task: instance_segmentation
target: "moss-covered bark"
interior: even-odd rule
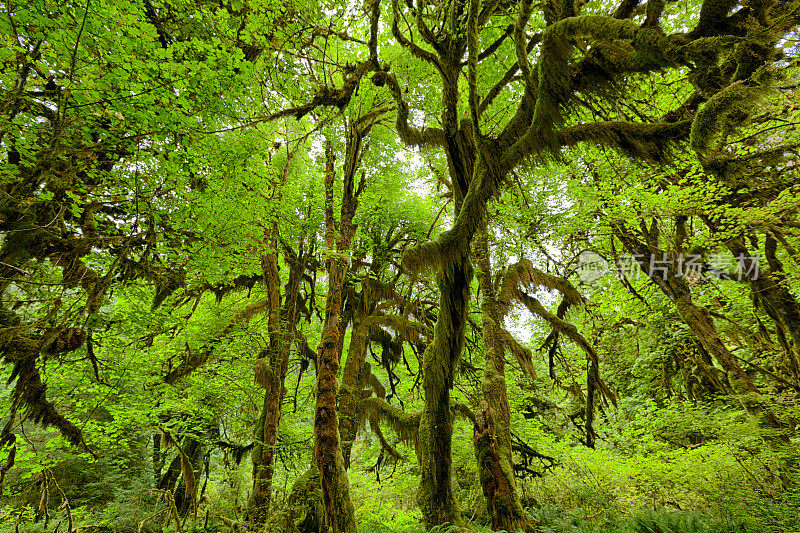
[[[501,332],[502,324],[498,309],[496,292],[492,281],[487,232],[485,226],[475,241],[474,250],[478,268],[477,273],[481,298],[482,324],[485,349],[485,365],[482,386],[485,403],[476,414],[474,440],[475,452],[481,483],[494,530],[533,532],[536,526],[526,515],[521,504],[514,476],[509,407],[505,371],[504,345]]]
[[[357,406],[360,396],[359,386],[362,369],[366,358],[368,337],[368,326],[364,322],[363,313],[356,312],[342,380],[342,385],[339,395],[340,434],[342,439],[342,451],[345,468],[349,468],[352,445],[357,433]]]
[[[765,430],[765,437],[773,447],[780,447],[786,438],[781,434],[775,435],[776,430],[780,431],[782,426],[778,418],[766,404],[758,389],[741,367],[733,354],[724,343],[709,311],[693,302],[690,288],[684,277],[679,277],[672,267],[666,274],[650,277],[654,282],[674,304],[682,320],[696,336],[700,344],[716,361],[725,372],[732,391],[745,409]],[[620,240],[628,253],[637,254],[641,257],[664,257],[664,252],[657,245],[655,236],[648,236],[644,241],[618,223],[615,227],[615,234]],[[647,275],[649,266],[647,258],[639,263],[643,272]]]
[[[427,527],[446,524],[459,525],[463,523],[457,503],[452,492],[451,444],[453,424],[450,408],[450,390],[453,386],[454,370],[463,346],[469,296],[469,285],[472,275],[472,267],[465,256],[442,268],[437,279],[440,292],[440,306],[439,315],[434,331],[434,340],[423,354],[423,387],[425,402],[420,421],[418,455],[420,464],[421,478],[417,494],[417,501]]]
[[[283,529],[284,533],[324,533],[328,530],[325,518],[325,509],[322,498],[319,472],[314,464],[294,481],[282,515]]]
[[[340,319],[342,308],[342,290],[349,263],[346,254],[351,247],[355,231],[352,221],[356,206],[352,186],[353,173],[345,172],[344,198],[338,236],[336,230],[336,223],[333,213],[335,172],[333,150],[329,141],[326,145],[325,192],[326,243],[330,251],[336,251],[328,262],[328,290],[322,335],[317,354],[317,392],[314,423],[315,441],[315,462],[320,474],[320,481],[327,522],[335,533],[355,533],[356,529],[353,507],[349,491],[349,484],[340,445],[339,423],[336,402],[340,361]]]
[[[343,339],[342,314],[344,281],[349,269],[349,257],[357,227],[354,221],[360,196],[364,189],[366,177],[363,172],[357,181],[356,176],[363,154],[363,141],[373,127],[388,109],[378,108],[347,124],[345,142],[345,158],[343,166],[343,181],[340,217],[338,223],[334,215],[335,158],[331,141],[327,141],[325,148],[325,240],[330,256],[327,264],[328,274],[328,290],[322,335],[317,354],[317,392],[314,423],[315,439],[315,461],[320,473],[320,481],[327,522],[335,533],[354,533],[356,529],[353,506],[350,497],[348,480],[342,450],[337,405],[337,396],[339,388],[338,376]]]
[[[261,413],[254,437],[255,446],[251,456],[253,465],[253,488],[249,502],[248,518],[256,524],[262,524],[267,516],[271,499],[275,449],[282,412],[282,406],[286,393],[285,383],[293,334],[298,317],[297,302],[300,284],[304,269],[303,249],[296,257],[286,259],[290,265],[289,276],[283,300],[283,307],[281,303],[277,245],[278,226],[274,223],[266,239],[271,251],[262,258],[262,269],[267,292],[268,312],[269,345],[264,358],[257,361],[256,377],[265,389]]]
[[[789,290],[783,266],[776,253],[777,241],[769,235],[765,239],[765,255],[768,268],[742,276],[750,283],[753,302],[756,307],[762,309],[775,324],[777,340],[785,352],[784,368],[796,383],[800,383],[800,305],[795,297]],[[727,241],[726,245],[737,261],[745,262],[754,257],[747,248],[742,236]],[[740,265],[741,268],[753,265]]]

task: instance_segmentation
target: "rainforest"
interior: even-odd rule
[[[0,533],[575,533],[800,533],[800,0],[2,0],[0,15]]]

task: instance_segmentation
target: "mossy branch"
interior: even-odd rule
[[[563,19],[548,27],[543,34],[541,59],[539,65],[539,78],[538,97],[531,130],[550,137],[550,144],[556,140],[548,133],[563,120],[563,108],[569,100],[571,89],[571,78],[569,64],[571,58],[572,41],[580,36],[607,41],[633,39],[638,27],[630,21],[615,19],[609,17],[588,15]]]
[[[479,100],[477,82],[477,66],[479,58],[478,47],[478,20],[479,16],[480,0],[468,0],[467,35],[468,62],[467,66],[468,94],[468,103],[473,130],[475,138],[480,138],[480,131],[478,119],[478,110]]]
[[[443,130],[436,128],[430,128],[423,130],[419,130],[411,126],[409,122],[409,108],[402,95],[401,89],[394,75],[384,71],[378,71],[373,78],[373,83],[377,85],[385,84],[389,89],[397,107],[397,111],[396,126],[399,137],[406,145],[414,147],[441,146],[445,146],[445,140]]]
[[[614,121],[581,124],[565,128],[558,133],[558,142],[560,146],[570,146],[585,142],[590,142],[597,145],[614,148],[633,158],[642,159],[647,161],[660,162],[666,159],[670,144],[686,137],[692,128],[692,120],[682,120],[674,123],[655,123],[651,124]]]
[[[289,116],[293,116],[298,120],[320,107],[335,107],[341,110],[347,106],[356,90],[362,78],[369,72],[379,70],[380,66],[370,59],[358,63],[354,69],[346,78],[341,88],[324,86],[317,89],[316,93],[310,102],[282,110],[267,116],[265,121],[272,121]]]
[[[370,330],[388,328],[394,331],[401,340],[414,344],[420,343],[428,334],[424,329],[422,325],[399,315],[373,315],[364,319],[362,325],[366,327]]]
[[[459,415],[463,418],[470,421],[474,424],[476,421],[476,417],[474,413],[467,404],[451,401],[451,411],[455,414]]]
[[[628,19],[632,17],[636,11],[637,6],[638,7],[642,0],[622,0],[613,15],[614,18],[621,19]]]
[[[441,266],[442,258],[442,250],[439,241],[427,241],[405,251],[402,258],[402,265],[405,270],[412,273],[419,273],[426,269],[436,270]]]
[[[706,103],[697,113],[691,127],[690,140],[691,146],[702,160],[707,160],[711,153],[717,150],[717,141],[725,129],[732,124],[740,125],[758,108],[757,103],[770,92],[771,88],[768,83],[753,85],[747,85],[745,81],[739,81],[731,84],[710,98]]]
[[[507,268],[504,274],[499,294],[499,311],[502,317],[507,314],[512,301],[520,299],[523,288],[529,286],[544,287],[561,292],[567,302],[571,305],[576,305],[584,303],[585,299],[567,279],[551,275],[534,267],[530,260],[523,259]]]
[[[361,400],[360,404],[362,417],[359,425],[363,425],[364,421],[374,419],[379,422],[384,421],[388,423],[397,434],[401,441],[408,444],[415,444],[419,427],[420,417],[419,413],[411,414],[407,413],[401,409],[388,403],[385,399],[375,397],[372,397]]]
[[[533,363],[531,350],[521,344],[504,328],[498,328],[498,334],[503,345],[516,359],[523,373],[531,379],[534,379],[538,376]]]
[[[238,313],[224,329],[217,335],[203,346],[196,350],[192,350],[187,343],[186,348],[186,354],[180,364],[175,368],[170,370],[164,377],[165,383],[172,385],[198,368],[205,364],[214,352],[214,348],[220,341],[234,332],[237,327],[247,324],[252,317],[267,310],[267,300],[265,299],[248,305]]]
[[[536,85],[532,76],[529,62],[527,57],[529,53],[525,37],[525,29],[530,19],[532,11],[532,0],[519,0],[519,14],[514,29],[514,41],[517,60],[517,65],[522,75],[526,90],[532,94],[535,92]]]
[[[542,318],[548,322],[552,328],[556,330],[577,344],[586,354],[591,362],[596,365],[599,365],[599,358],[595,349],[578,330],[576,326],[557,317],[545,309],[537,299],[521,291],[518,296],[520,300],[530,312]],[[595,384],[603,395],[616,407],[617,401],[616,397],[598,375],[595,378]]]
[[[405,37],[400,30],[398,21],[401,18],[399,4],[399,0],[392,0],[392,10],[393,14],[392,25],[392,34],[401,46],[410,51],[412,55],[434,66],[438,71],[442,72],[442,67],[437,56],[429,51],[422,48]]]

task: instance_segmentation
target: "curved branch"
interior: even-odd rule
[[[498,296],[500,304],[499,311],[501,316],[507,315],[512,300],[518,299],[522,289],[527,286],[544,287],[561,292],[567,305],[576,305],[585,303],[585,299],[567,279],[551,275],[534,267],[531,261],[523,259],[508,268],[503,276],[502,284]]]
[[[378,70],[380,68],[370,59],[359,63],[352,72],[348,75],[341,88],[332,88],[327,86],[323,86],[318,89],[311,102],[298,106],[282,110],[266,117],[265,121],[271,121],[289,116],[293,116],[298,120],[319,107],[336,107],[341,110],[349,103],[362,78],[369,72]]]
[[[392,9],[393,13],[392,28],[392,33],[399,44],[408,50],[416,57],[433,65],[441,74],[442,70],[441,63],[436,55],[422,48],[404,36],[399,29],[398,21],[400,17],[399,4],[399,0],[392,0]]]
[[[402,92],[395,76],[384,71],[379,71],[373,78],[373,82],[377,85],[385,83],[388,87],[397,106],[397,112],[396,127],[401,140],[407,145],[416,147],[439,146],[444,146],[445,142],[444,134],[442,130],[437,128],[432,128],[421,130],[415,128],[409,124],[409,108],[402,96]]]
[[[506,72],[502,78],[491,88],[481,102],[478,111],[479,115],[483,113],[499,94],[514,78],[519,69],[519,63],[515,62]],[[542,33],[537,33],[529,39],[525,50],[529,54],[540,41],[541,43]],[[534,89],[539,84],[534,81],[533,86]]]
[[[437,51],[440,55],[444,55],[445,49],[444,44],[438,40],[436,36],[427,26],[424,21],[422,14],[424,6],[421,5],[422,0],[417,0],[416,10],[417,14],[416,18],[417,22],[417,28],[422,38]]]

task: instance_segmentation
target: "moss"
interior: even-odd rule
[[[543,147],[554,151],[557,147],[554,127],[563,121],[563,109],[570,97],[572,80],[569,65],[572,55],[572,41],[580,36],[601,40],[633,39],[638,28],[634,23],[602,16],[582,16],[566,18],[548,27],[543,34],[541,60],[539,64],[539,78],[538,97],[534,114],[533,123],[538,134],[542,136]]]
[[[312,466],[296,479],[292,486],[283,515],[284,531],[295,533],[321,533],[327,530],[325,519],[320,482],[319,471],[316,466]]]
[[[511,301],[516,298],[520,288],[531,285],[538,287],[544,287],[561,292],[571,304],[579,304],[584,302],[584,298],[567,279],[551,275],[535,268],[530,260],[523,259],[509,267],[504,274],[499,296],[502,303],[501,312],[502,316],[508,311]]]
[[[379,422],[385,422],[395,431],[402,442],[416,446],[421,414],[417,413],[410,414],[378,397],[373,397],[362,400],[360,404],[362,409],[359,424],[362,428],[366,420],[375,420]]]
[[[657,123],[653,124],[621,122],[603,122],[582,124],[566,128],[559,133],[559,141],[562,146],[568,146],[583,142],[590,142],[597,145],[610,147],[618,149],[630,157],[655,162],[662,162],[668,159],[671,145],[683,138],[688,134],[691,128],[691,120],[682,120],[674,123]]]
[[[646,5],[646,19],[642,27],[651,28],[658,27],[660,18],[667,3],[667,0],[649,0]]]
[[[51,426],[57,428],[64,438],[72,444],[78,446],[83,444],[83,436],[81,430],[74,424],[62,415],[47,398],[47,386],[42,380],[36,362],[39,353],[41,341],[25,337],[9,335],[3,343],[2,352],[6,362],[14,364],[8,382],[16,381],[11,397],[12,401],[10,420],[14,420],[14,415],[21,406],[26,407],[26,417],[45,427]],[[14,330],[18,328],[8,328]]]
[[[717,149],[717,139],[733,126],[740,126],[757,107],[757,103],[770,92],[769,84],[747,85],[742,81],[732,83],[709,99],[696,115],[691,127],[690,140],[691,147],[696,151],[702,160],[708,159]]]

